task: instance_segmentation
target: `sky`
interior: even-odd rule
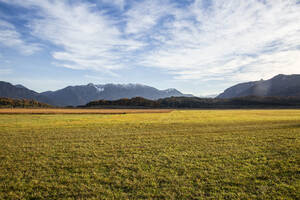
[[[300,0],[140,0],[0,0],[0,80],[23,85],[38,92],[60,89],[69,85],[117,83],[138,83],[152,86],[159,89],[176,88],[182,92],[202,96],[220,93],[228,87],[241,82],[268,79],[278,74],[300,74]]]

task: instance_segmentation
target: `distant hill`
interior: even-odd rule
[[[209,98],[187,97],[170,97],[156,100],[152,100],[146,99],[140,97],[136,97],[131,99],[121,99],[113,101],[105,100],[92,101],[84,106],[79,107],[92,108],[164,108],[203,109],[219,109],[242,108],[292,108],[300,108],[300,98],[292,97],[265,97],[249,96],[247,97],[241,97],[229,99],[215,98]]]
[[[109,84],[97,85],[92,83],[85,85],[73,86],[69,86],[59,90],[54,91],[50,91],[39,93],[29,89],[22,85],[13,85],[7,82],[0,81],[0,97],[16,98],[21,99],[31,99],[52,105],[59,106],[73,106],[84,105],[91,101],[103,99],[104,100],[115,100],[123,98],[131,98],[140,96],[141,97],[154,100],[156,99],[174,96],[187,96],[191,97],[193,95],[184,94],[177,90],[173,88],[168,89],[164,90],[159,90],[153,87],[148,86],[139,84]]]
[[[216,98],[230,98],[248,96],[260,96],[264,97],[268,96],[287,97],[300,97],[300,75],[284,75],[280,74],[268,80],[264,80],[244,83],[238,84],[225,90],[222,94],[221,94]]]
[[[0,81],[0,97],[14,98],[17,99],[32,99],[41,102],[49,104],[53,104],[53,102],[48,98],[32,90],[30,90],[25,87],[21,85],[13,85],[7,82]]]
[[[0,108],[48,108],[53,107],[47,104],[43,103],[33,100],[20,99],[4,98],[0,98]]]
[[[87,85],[73,86],[69,86],[63,89],[52,92],[52,91],[45,92],[40,94],[52,100],[53,100],[55,105],[62,106],[66,106],[70,105],[73,106],[84,105],[90,101],[99,100],[115,100],[123,98],[131,98],[140,96],[141,97],[149,99],[156,99],[174,96],[192,96],[190,95],[186,95],[182,93],[175,89],[159,90],[153,87],[148,86],[139,84],[112,84],[96,85],[91,83]]]

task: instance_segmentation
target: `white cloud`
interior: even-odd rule
[[[34,20],[31,25],[33,30],[33,34],[41,38],[52,42],[59,46],[63,47],[64,51],[57,51],[53,53],[53,57],[58,60],[65,61],[62,65],[66,67],[81,69],[93,69],[97,70],[108,69],[117,69],[126,65],[126,63],[121,61],[123,56],[122,53],[126,53],[131,49],[137,48],[142,44],[129,40],[123,40],[120,32],[112,21],[102,14],[98,12],[92,12],[92,5],[86,4],[69,5],[55,0],[54,3],[48,3],[46,6],[40,5],[43,10],[43,18]]]
[[[1,44],[7,47],[14,48],[20,51],[22,54],[29,55],[33,54],[35,52],[40,50],[40,48],[38,44],[31,44],[25,41],[20,33],[18,33],[15,27],[15,26],[10,23],[0,19],[0,44]]]
[[[158,24],[158,23],[161,18],[171,14],[173,14],[169,12],[175,10],[174,6],[167,1],[151,0],[153,1],[138,1],[134,3],[133,4],[129,10],[125,13],[127,25],[126,26],[126,33],[129,34],[146,34],[148,35],[153,33],[150,33],[150,29],[154,26]]]
[[[130,57],[129,52],[141,47],[143,44],[140,42],[128,39],[123,39],[123,35],[117,27],[116,22],[112,20],[103,13],[96,10],[94,4],[76,2],[78,3],[69,4],[65,1],[61,1],[55,0],[51,1],[47,0],[43,1],[35,0],[28,0],[24,2],[14,1],[10,2],[29,9],[38,10],[39,17],[31,19],[28,26],[32,30],[31,34],[36,37],[40,38],[41,40],[51,42],[62,49],[52,52],[53,57],[57,60],[59,65],[69,68],[76,69],[111,70],[127,66],[125,57]]]
[[[107,72],[130,66],[153,67],[171,73],[175,80],[199,80],[206,81],[210,80],[237,81],[254,80],[262,78],[268,78],[279,73],[300,73],[300,48],[300,5],[298,0],[273,0],[269,1],[255,0],[196,0],[190,5],[183,6],[173,1],[145,0],[128,3],[123,0],[98,0],[97,2],[109,3],[120,7],[120,18],[108,14],[103,10],[98,10],[94,4],[83,1],[74,2],[54,0],[28,0],[24,1],[12,0],[0,0],[7,3],[11,3],[31,9],[38,16],[31,19],[28,26],[32,31],[32,35],[57,46],[61,50],[53,50],[52,54],[57,63],[64,67],[75,69],[89,69]],[[21,36],[14,27],[6,27],[10,32],[11,38],[15,38],[15,44],[20,47],[29,45],[20,39]],[[126,2],[126,9],[123,8]]]
[[[300,5],[294,0],[285,1],[283,0],[274,0],[263,3],[263,1],[253,0],[246,1],[242,0],[212,1],[208,9],[203,8],[203,1],[198,0],[187,10],[185,15],[174,15],[175,20],[170,22],[166,30],[171,39],[164,42],[161,46],[150,53],[148,52],[142,64],[148,66],[156,67],[165,69],[174,74],[177,79],[201,79],[205,80],[212,79],[246,80],[269,77],[278,73],[300,73],[300,60],[295,58],[300,57],[299,43],[300,45]],[[173,13],[171,9],[169,13]]]

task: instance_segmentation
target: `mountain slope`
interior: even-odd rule
[[[248,96],[268,96],[291,97],[300,97],[300,75],[284,75],[280,74],[268,80],[255,81],[255,82],[242,83],[234,86],[227,89],[221,94],[217,97],[220,98],[230,98]]]
[[[123,98],[143,97],[149,99],[156,99],[174,96],[189,96],[183,94],[175,89],[159,90],[153,87],[148,86],[139,84],[114,84],[96,85],[91,83],[87,85],[74,86],[70,86],[53,92],[50,91],[42,93],[41,94],[53,100],[55,105],[64,106],[72,105],[73,106],[83,105],[91,101],[103,99],[104,100],[115,100]]]
[[[224,92],[217,96],[217,98],[227,98],[238,97],[240,94],[241,93],[250,88],[254,86],[257,82],[248,82],[244,83],[241,83],[231,87],[225,90]]]
[[[32,90],[30,90],[24,87],[25,86],[17,85],[15,86],[7,82],[0,81],[0,97],[14,98],[21,99],[19,98],[26,99],[30,99],[45,103],[49,104],[53,104],[53,102],[48,98]]]

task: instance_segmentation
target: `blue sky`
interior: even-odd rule
[[[16,84],[22,84],[37,91],[55,90],[70,85],[86,84],[91,82],[96,84],[113,83],[139,83],[153,86],[161,89],[176,88],[183,92],[198,95],[217,94],[232,85],[240,82],[271,78],[275,75],[300,73],[300,0],[143,0],[0,0],[0,80],[6,81]]]

